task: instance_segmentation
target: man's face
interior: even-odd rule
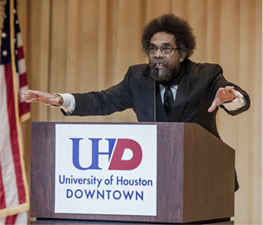
[[[170,34],[164,32],[160,32],[155,34],[154,34],[151,39],[150,45],[150,49],[148,54],[150,67],[150,71],[152,76],[155,69],[155,68],[159,68],[159,73],[156,78],[156,80],[161,81],[167,81],[171,79],[176,73],[178,70],[180,66],[180,62],[181,62],[185,59],[180,54],[175,43],[174,36]],[[160,50],[163,49],[163,52]]]

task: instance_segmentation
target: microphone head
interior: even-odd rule
[[[157,68],[155,68],[153,72],[153,77],[156,78],[157,77],[159,73],[159,69]]]

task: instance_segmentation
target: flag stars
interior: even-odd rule
[[[8,54],[8,53],[5,49],[3,52],[2,50],[2,55],[5,56],[9,55]]]
[[[2,38],[6,38],[7,36],[7,35],[4,31],[2,34]]]

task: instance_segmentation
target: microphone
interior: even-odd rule
[[[159,73],[159,69],[157,68],[155,68],[153,72],[154,84],[154,122],[156,122],[156,77],[157,77]]]
[[[157,68],[155,68],[153,72],[153,77],[156,78],[157,77],[159,73],[159,69]]]

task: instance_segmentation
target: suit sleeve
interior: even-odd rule
[[[210,74],[211,80],[209,86],[209,91],[211,98],[211,104],[217,92],[217,90],[221,87],[230,86],[234,86],[235,88],[235,90],[239,91],[243,96],[245,100],[245,105],[241,108],[237,110],[233,111],[228,111],[223,105],[219,106],[224,109],[228,114],[232,115],[236,115],[245,111],[249,109],[250,105],[250,98],[248,94],[238,86],[237,85],[227,81],[224,77],[223,74],[222,68],[218,65],[214,65],[211,69]]]
[[[130,69],[129,69],[123,80],[118,84],[111,87],[105,90],[101,91],[85,93],[77,93],[73,94],[76,101],[76,105],[75,109],[71,115],[85,116],[94,115],[108,115],[113,113],[117,111],[122,111],[128,108],[132,108],[132,96],[129,85],[130,75]]]

